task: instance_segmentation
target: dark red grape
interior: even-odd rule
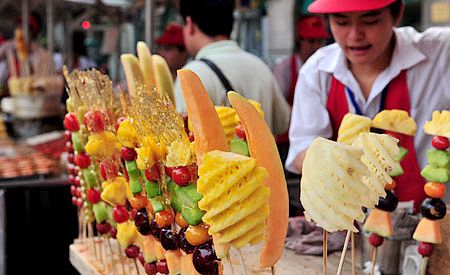
[[[193,263],[195,268],[199,273],[204,274],[218,274],[218,259],[212,246],[211,241],[201,245],[195,248],[193,255]]]
[[[148,216],[146,208],[142,208],[138,210],[137,211],[134,217],[134,220],[136,227],[138,230],[142,235],[146,235],[150,234],[150,225]]]
[[[112,227],[110,231],[110,234],[111,238],[116,239],[117,235],[117,228],[113,227]]]
[[[186,239],[185,233],[187,228],[182,228],[179,233],[179,246],[185,253],[190,254],[194,252],[195,247],[190,244]]]
[[[124,146],[121,150],[121,157],[126,161],[132,161],[136,159],[137,158],[137,154],[135,150],[133,148],[129,148]]]
[[[161,230],[157,223],[155,219],[153,219],[150,223],[150,234],[154,236],[155,238],[159,239]]]
[[[96,228],[99,233],[101,234],[105,234],[109,233],[111,229],[111,225],[108,222],[104,221],[101,223],[96,224]]]
[[[143,252],[142,251],[139,253],[139,257],[138,257],[140,262],[144,267],[145,263],[145,260]]]
[[[118,223],[122,223],[128,220],[130,216],[128,211],[125,206],[118,205],[113,208],[113,216],[114,220]]]
[[[101,196],[99,191],[98,190],[94,188],[89,188],[86,193],[86,197],[89,202],[93,204],[95,204],[101,200]]]
[[[144,269],[147,275],[156,275],[157,271],[157,269],[156,262],[151,262],[153,263],[145,263],[144,265]]]
[[[169,274],[169,271],[168,266],[166,260],[159,260],[156,264],[156,268],[157,272],[161,273],[162,274]]]
[[[133,259],[138,257],[139,256],[140,248],[138,246],[131,244],[133,245],[129,245],[125,250],[125,253],[128,258],[132,258]]]
[[[170,229],[170,227],[166,228],[161,229],[160,237],[161,243],[161,244],[165,250],[174,250],[178,248],[179,247],[179,243],[177,234]]]

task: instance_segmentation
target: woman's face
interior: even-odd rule
[[[393,33],[393,28],[400,20],[393,17],[388,7],[382,9],[364,12],[356,12],[331,14],[329,18],[331,30],[336,41],[340,46],[347,58],[352,64],[365,65],[375,64],[385,58],[390,58],[390,48],[390,44]]]

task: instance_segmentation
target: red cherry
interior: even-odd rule
[[[143,252],[142,251],[138,254],[140,255],[138,257],[140,262],[144,267],[145,263],[145,260]]]
[[[69,183],[73,185],[74,184],[75,176],[71,174],[68,176],[68,179]]]
[[[418,249],[418,253],[422,255],[424,257],[429,257],[431,255],[432,251],[432,244],[425,242],[419,242]]]
[[[72,153],[74,152],[73,146],[72,142],[69,141],[65,143],[65,149],[64,147],[65,152]]]
[[[65,116],[63,124],[64,124],[65,129],[70,130],[68,131],[74,132],[78,131],[80,129],[79,125],[78,120],[75,114],[71,113],[67,113]]]
[[[375,233],[372,233],[369,238],[369,242],[372,246],[376,247],[381,246],[384,240],[384,238]]]
[[[96,228],[99,233],[101,234],[105,234],[109,233],[112,227],[111,226],[108,222],[104,221],[104,222],[96,224]]]
[[[72,141],[71,136],[71,132],[68,130],[67,129],[64,133],[64,139],[66,142],[69,141],[71,142]]]
[[[96,110],[94,111],[88,111],[84,116],[84,121],[83,121],[89,132],[93,132],[94,133],[104,131],[106,127],[106,118],[104,114],[100,111]]]
[[[124,146],[121,150],[121,157],[126,161],[132,161],[136,159],[137,158],[137,154],[135,150],[133,148],[129,148]]]
[[[83,197],[82,196],[82,192],[81,187],[77,187],[75,195],[79,198]]]
[[[118,169],[117,165],[113,162],[107,161],[105,161],[100,163],[100,171],[101,177],[105,180],[111,179],[117,177],[118,175]]]
[[[67,160],[68,163],[74,164],[74,153],[68,153]]]
[[[125,249],[125,253],[128,258],[132,258],[133,259],[138,257],[139,256],[140,248],[138,246],[134,245],[130,245]]]
[[[72,196],[75,196],[76,195],[77,187],[75,185],[71,185],[70,188],[70,192]]]
[[[75,157],[75,164],[79,166],[82,169],[88,168],[91,163],[91,161],[90,156],[83,152],[82,153],[78,153]]]
[[[169,274],[169,271],[168,266],[166,260],[159,260],[156,264],[157,273],[158,272],[164,274]]]
[[[448,138],[441,136],[434,136],[432,139],[432,146],[437,149],[440,150],[445,150],[450,146],[450,142],[449,142]]]
[[[191,177],[191,182],[196,182],[198,178],[198,168],[197,164],[194,163],[194,164],[187,166],[188,170],[190,171]]]
[[[171,178],[173,169],[173,167],[169,167],[165,166],[164,168],[165,172],[166,175]]]
[[[87,190],[86,195],[87,200],[91,203],[94,204],[100,201],[101,197],[100,198],[100,193],[97,189],[93,188],[91,188]]]
[[[190,143],[191,141],[192,143],[195,139],[193,132],[190,131],[188,135]]]
[[[158,164],[154,164],[150,169],[146,169],[145,171],[145,175],[147,179],[147,180],[152,181],[157,181],[161,178],[160,173],[159,166]]]
[[[135,220],[135,216],[138,210],[134,208],[131,210],[131,214],[132,220]]]
[[[110,233],[110,236],[115,239],[116,239],[117,235],[117,228],[113,227],[112,227],[109,233]]]
[[[236,135],[240,138],[244,140],[246,140],[246,135],[245,130],[242,124],[240,122],[235,128]]]
[[[183,186],[188,185],[190,180],[191,180],[191,174],[188,168],[186,167],[177,167],[172,169],[172,178],[174,181],[176,183],[181,186]]]
[[[80,178],[81,177],[77,176],[74,178],[73,185],[74,185],[78,187],[82,185],[81,184]]]
[[[75,206],[77,206],[77,202],[78,198],[76,196],[72,196],[72,204]]]
[[[79,197],[77,199],[77,206],[80,208],[84,207],[83,206],[83,199]]]
[[[157,275],[155,274],[159,271],[157,271],[157,267],[155,262],[151,262],[153,263],[145,263],[144,268],[145,271],[147,275]]]
[[[122,223],[128,220],[130,216],[128,211],[125,206],[118,205],[113,208],[113,216],[114,220],[118,223]]]
[[[115,127],[116,131],[117,131],[121,123],[125,120],[126,120],[126,117],[120,117],[119,119],[118,117]]]
[[[389,135],[399,140],[401,140],[401,139],[403,135],[403,134],[396,132],[389,131],[385,131],[385,134]]]

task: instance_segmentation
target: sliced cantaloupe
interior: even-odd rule
[[[198,275],[201,274],[197,272],[193,264],[193,254],[188,254],[181,257],[181,275]]]
[[[388,237],[392,236],[393,232],[392,219],[391,221],[390,213],[376,208],[375,208],[371,210],[371,211],[363,227],[364,230],[375,233],[383,237]]]
[[[145,235],[147,236],[142,236],[142,247],[144,258],[146,263],[150,263],[156,261],[157,259],[156,254],[156,250],[155,243],[158,241],[151,235]]]
[[[228,152],[229,148],[226,137],[219,118],[212,102],[200,79],[193,71],[185,69],[177,71],[188,113],[188,117],[192,126],[192,130],[195,138],[195,146],[198,166],[200,166],[203,154],[213,150],[218,150]]]
[[[228,97],[232,106],[236,111],[245,129],[247,141],[249,146],[250,156],[256,159],[258,165],[267,169],[268,175],[264,184],[270,188],[269,204],[270,210],[266,228],[264,246],[260,255],[260,267],[264,268],[274,266],[276,262],[280,259],[284,249],[285,239],[288,227],[289,208],[287,186],[283,168],[274,138],[269,128],[263,118],[252,104],[243,97],[234,92],[229,92]]]
[[[165,255],[169,271],[169,274],[180,274],[181,272],[181,259],[183,255],[179,249],[175,250],[171,250],[167,251]]]
[[[157,240],[155,238],[155,242],[154,244],[155,248],[155,252],[157,260],[161,260],[165,259],[166,251],[163,247],[161,243]]]
[[[415,231],[412,238],[418,241],[436,244],[440,244],[442,241],[439,222],[436,220],[431,220],[426,218],[422,218],[417,226]]]

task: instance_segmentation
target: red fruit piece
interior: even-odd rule
[[[165,166],[164,168],[165,172],[166,175],[171,178],[173,169],[173,167],[169,167]]]
[[[139,253],[139,257],[138,257],[140,262],[144,267],[145,263],[145,260],[143,252],[142,251]]]
[[[156,268],[157,272],[161,273],[162,274],[169,274],[169,271],[168,266],[166,260],[159,260],[156,264]]]
[[[169,210],[164,210],[155,214],[155,218],[156,222],[159,227],[159,228],[163,228],[172,224],[173,224],[175,218],[173,212]]]
[[[104,131],[106,127],[106,118],[104,114],[100,111],[96,110],[97,111],[89,111],[85,114],[84,119],[84,121],[83,121],[89,132],[94,132],[92,133]]]
[[[429,257],[431,255],[432,251],[432,244],[425,242],[419,242],[418,249],[418,253],[422,255],[424,257]]]
[[[75,185],[71,185],[70,188],[70,192],[72,196],[75,196],[76,194],[77,189]]]
[[[158,271],[157,272],[157,267],[155,262],[151,262],[153,263],[145,263],[144,265],[144,269],[147,275],[155,275]]]
[[[107,161],[105,161],[100,163],[100,171],[101,177],[105,180],[112,179],[118,176],[118,168],[115,162]]]
[[[69,141],[65,143],[65,147],[64,150],[69,153],[73,153],[74,151],[72,142]]]
[[[100,198],[100,193],[97,189],[93,188],[91,188],[87,190],[86,195],[87,200],[91,203],[94,204],[100,201],[101,197]]]
[[[116,239],[117,235],[117,228],[113,227],[112,227],[109,233],[110,233],[110,236],[114,239]]]
[[[133,259],[138,257],[139,256],[140,248],[138,246],[134,245],[130,245],[125,249],[125,253],[128,258],[132,258]]]
[[[72,196],[72,203],[74,206],[78,206],[77,200],[79,199],[75,196]]]
[[[173,168],[172,173],[172,178],[175,183],[181,186],[183,186],[188,185],[190,180],[191,180],[191,174],[188,168],[183,166],[184,167],[179,167]]]
[[[441,136],[434,136],[432,139],[432,146],[437,149],[440,150],[445,150],[450,146],[450,142],[449,142],[448,138]]]
[[[89,156],[86,153],[82,152],[83,153],[79,153],[76,155],[74,160],[76,165],[77,165],[82,169],[88,168],[91,163],[91,160]]]
[[[146,207],[148,203],[148,199],[144,196],[139,195],[135,195],[135,196],[129,199],[129,202],[132,208],[138,210]]]
[[[80,208],[82,208],[83,204],[83,199],[80,197],[78,197],[77,200],[77,206]]]
[[[66,142],[69,141],[73,140],[71,138],[71,132],[68,130],[67,129],[64,133],[64,138]]]
[[[73,164],[74,164],[74,153],[68,153],[67,160],[68,163]]]
[[[241,139],[246,140],[246,135],[245,130],[242,124],[240,122],[235,128],[236,135]]]
[[[154,164],[150,169],[146,169],[145,171],[145,175],[147,179],[147,180],[152,181],[157,181],[161,178],[160,173],[159,166],[158,164]]]
[[[130,215],[126,207],[119,205],[118,205],[114,207],[113,212],[113,216],[114,220],[118,223],[122,223],[128,220],[130,216]]]
[[[77,187],[81,186],[80,176],[79,178],[79,176],[75,176],[74,180],[73,181],[73,185],[77,186]]]
[[[104,221],[104,222],[97,224],[96,223],[96,228],[99,233],[101,234],[105,234],[109,233],[112,227],[111,226],[108,222]]]
[[[132,161],[136,159],[137,158],[137,154],[135,150],[133,148],[123,147],[122,146],[121,153],[121,157],[126,161]]]
[[[369,242],[372,246],[376,247],[381,246],[384,240],[384,238],[375,233],[372,233],[369,238]]]
[[[78,120],[75,114],[71,113],[67,113],[65,116],[63,124],[64,124],[64,128],[72,132],[75,132],[79,130],[80,129],[79,125]]]

